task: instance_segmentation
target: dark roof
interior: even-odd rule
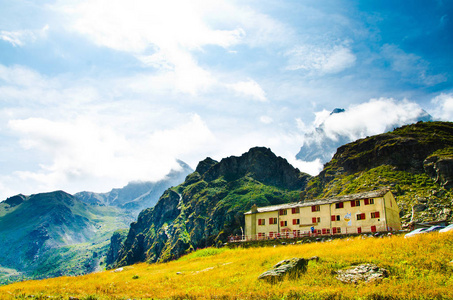
[[[354,200],[358,200],[366,198],[375,198],[384,196],[390,190],[386,189],[374,190],[376,191],[365,192],[340,196],[312,200],[308,200],[304,202],[298,202],[269,206],[256,208],[258,213],[265,212],[269,212],[278,210],[283,209],[288,209],[298,207],[304,207],[308,206],[319,205],[349,201]],[[251,211],[249,211],[244,214],[251,214]]]

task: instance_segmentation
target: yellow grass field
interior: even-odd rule
[[[38,281],[23,282],[0,287],[0,299],[9,299],[37,299],[68,299],[72,297],[80,299],[375,299],[453,299],[453,233],[434,233],[421,235],[408,239],[398,236],[379,238],[358,238],[335,240],[330,242],[243,249],[211,248],[196,251],[176,261],[160,264],[138,264],[124,268],[121,272],[106,271],[79,277],[64,277]],[[294,257],[308,257],[317,256],[321,259],[317,262],[310,261],[307,272],[297,280],[287,280],[275,285],[257,280],[258,276],[281,260]],[[335,279],[335,271],[356,264],[370,262],[390,270],[390,276],[379,283],[352,285],[342,283]]]

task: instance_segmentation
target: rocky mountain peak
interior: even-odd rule
[[[199,162],[196,168],[195,172],[196,172],[202,175],[206,172],[214,165],[218,163],[217,161],[209,157],[207,157],[207,158]]]
[[[245,176],[254,178],[256,180],[268,185],[276,186],[288,189],[302,188],[304,180],[299,170],[288,163],[286,159],[276,156],[269,148],[261,147],[254,147],[239,157],[231,156],[223,159],[218,163],[212,166],[203,176],[206,181],[211,181],[222,177],[228,181],[232,181]]]

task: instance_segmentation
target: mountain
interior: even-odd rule
[[[179,170],[171,170],[169,174],[166,175],[164,179],[154,182],[132,182],[122,188],[117,189],[113,189],[109,192],[105,193],[83,192],[75,194],[75,197],[86,203],[103,206],[114,206],[123,209],[131,213],[135,218],[141,210],[154,206],[164,191],[170,187],[177,185],[184,181],[185,177],[193,171],[187,164],[179,160],[178,159]]]
[[[65,275],[76,275],[88,273],[98,269],[108,248],[108,241],[114,230],[125,227],[130,218],[119,209],[112,207],[97,207],[84,203],[73,196],[62,191],[38,194],[29,196],[19,195],[11,197],[0,203],[0,283],[15,281],[22,278],[41,278]]]
[[[348,117],[346,109],[335,108],[326,119],[317,126],[313,131],[309,132],[304,135],[304,144],[296,156],[297,159],[304,161],[314,161],[318,158],[322,164],[329,162],[335,153],[337,148],[343,145],[354,141],[353,136],[360,138],[364,138],[370,131],[376,133],[382,133],[380,132],[374,132],[377,130],[367,128],[368,123],[359,123],[354,126],[345,126],[347,129],[336,128],[336,126],[328,126],[329,121],[336,119],[335,124],[352,122]],[[411,118],[406,118],[386,124],[385,128],[383,132],[389,131],[406,124],[410,124],[420,121],[432,121],[432,118],[429,114],[422,110]]]
[[[123,244],[113,243],[112,247],[120,248],[116,262],[112,263],[111,267],[126,265],[141,261],[164,261],[176,258],[189,251],[199,248],[225,242],[231,234],[241,234],[241,230],[244,226],[243,213],[251,208],[253,204],[260,206],[284,203],[299,200],[300,191],[304,189],[311,176],[303,173],[289,164],[285,159],[278,157],[267,148],[256,147],[239,157],[231,156],[218,162],[210,158],[201,161],[194,172],[187,176],[186,180],[181,184],[164,192],[155,207],[144,210],[139,214],[137,222],[132,223],[126,239]]]
[[[294,168],[283,159],[274,155],[268,148],[254,148],[240,157],[228,157],[218,162],[209,158],[199,163],[194,173],[190,174],[181,185],[167,190],[161,197],[155,207],[142,211],[136,222],[132,223],[126,238],[122,238],[118,235],[114,243],[117,259],[109,267],[123,266],[141,261],[153,262],[174,259],[194,249],[224,242],[229,235],[240,234],[244,224],[244,212],[250,209],[252,205],[262,206],[299,201],[309,201],[319,198],[375,190],[385,187],[390,189],[396,197],[403,223],[446,220],[451,222],[453,218],[453,193],[451,189],[453,184],[453,123],[445,122],[419,122],[415,124],[403,126],[392,131],[358,140],[340,147],[332,159],[318,176],[312,177]]]
[[[453,176],[453,123],[447,122],[419,122],[415,124],[403,126],[390,132],[358,140],[340,147],[330,162],[326,164],[319,175],[311,179],[301,197],[307,199],[319,198],[371,190],[386,187],[390,188],[394,195],[401,210],[401,215],[403,223],[447,220],[452,222]]]

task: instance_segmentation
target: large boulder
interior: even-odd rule
[[[371,264],[362,264],[360,265],[351,267],[347,269],[337,271],[337,275],[336,279],[337,279],[344,283],[351,283],[355,284],[362,283],[368,283],[381,281],[383,278],[387,278],[389,274],[387,270],[383,268],[378,267],[377,265]]]
[[[284,260],[279,262],[275,265],[269,270],[261,274],[258,279],[264,280],[272,284],[282,281],[285,277],[289,279],[295,279],[299,278],[302,274],[306,272],[309,260],[318,260],[318,257],[309,259],[301,258],[295,258]]]

